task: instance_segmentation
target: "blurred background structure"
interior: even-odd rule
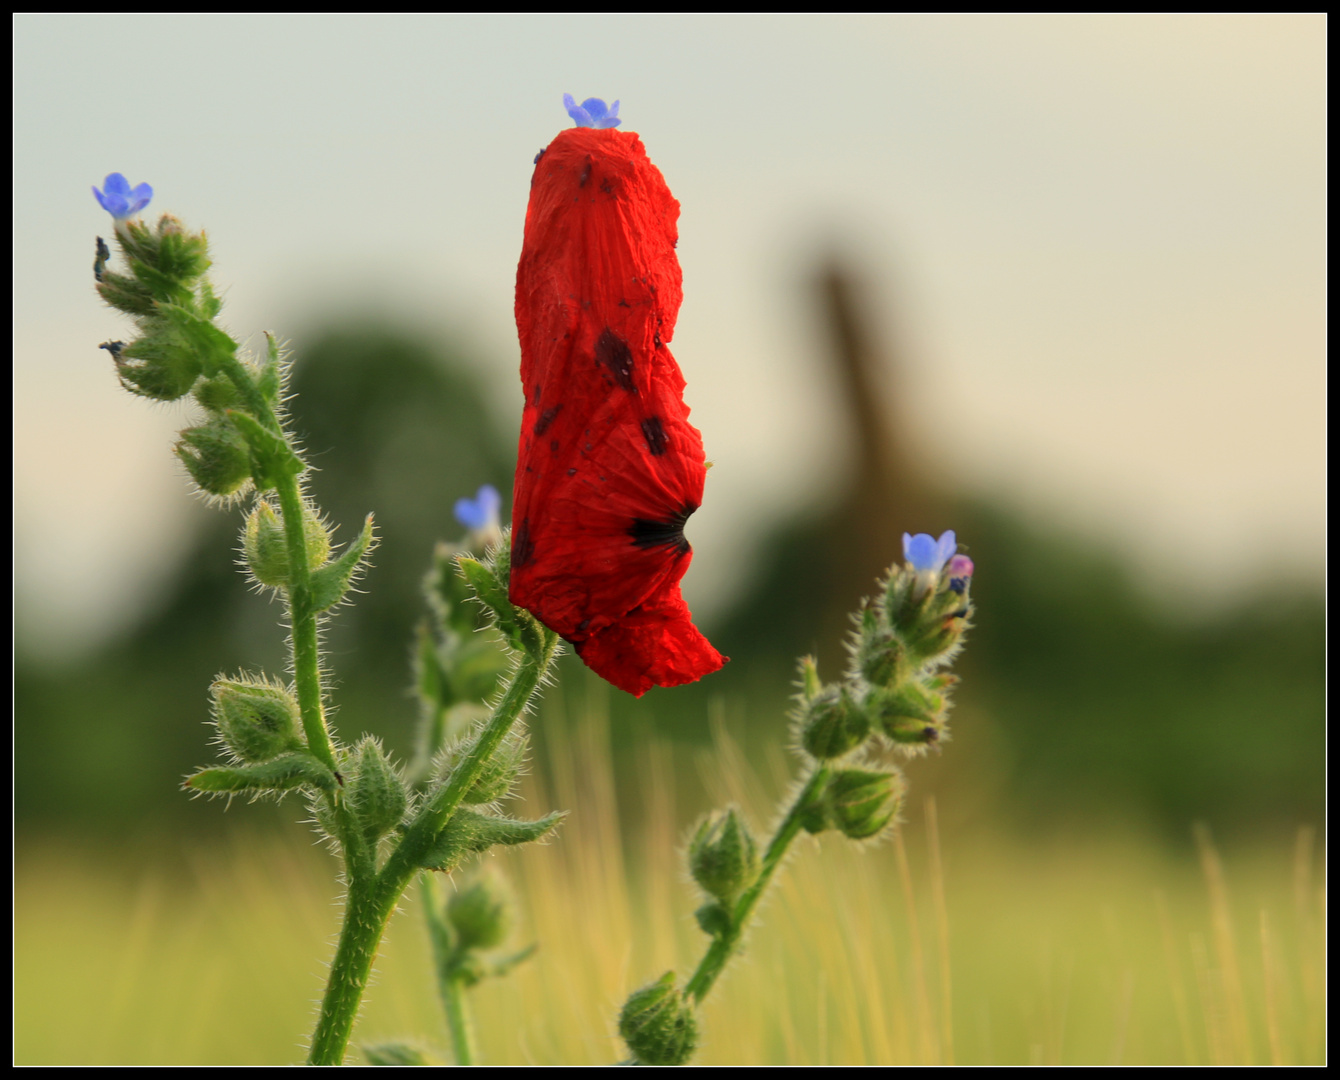
[[[697,552],[685,593],[731,666],[700,686],[613,706],[686,740],[704,739],[712,708],[751,738],[776,740],[795,655],[815,650],[828,668],[842,662],[843,620],[909,532],[954,528],[978,564],[982,622],[965,668],[958,742],[939,768],[973,792],[980,811],[1033,822],[1071,820],[1076,804],[1151,821],[1183,837],[1194,817],[1239,827],[1321,814],[1322,796],[1324,20],[1309,16],[676,18],[26,15],[15,22],[17,803],[21,828],[117,829],[219,818],[175,794],[175,778],[204,759],[205,686],[218,670],[282,666],[274,606],[246,591],[232,564],[238,517],[195,505],[166,448],[186,416],[120,392],[98,343],[121,332],[90,286],[92,237],[107,224],[87,189],[113,169],[156,186],[152,212],[172,211],[210,231],[229,325],[241,333],[273,328],[295,344],[298,425],[320,465],[314,492],[345,530],[374,510],[386,540],[363,598],[334,621],[329,638],[344,725],[376,731],[403,752],[410,736],[406,657],[431,542],[455,534],[451,503],[485,481],[509,488],[517,394],[511,290],[533,153],[566,124],[560,94],[616,96],[680,200],[686,301],[674,346],[713,467],[705,504],[689,528]],[[128,761],[149,763],[109,790],[104,781]]]

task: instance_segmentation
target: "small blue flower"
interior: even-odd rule
[[[458,522],[473,532],[481,534],[492,534],[500,529],[499,513],[501,505],[501,496],[495,487],[486,484],[479,489],[475,499],[461,498],[455,504],[454,513]]]
[[[949,559],[955,554],[957,546],[956,537],[954,531],[947,531],[940,536],[938,541],[928,534],[903,535],[903,546],[905,559],[919,573],[939,573]]]
[[[103,192],[93,187],[93,193],[102,207],[118,221],[126,220],[138,214],[152,200],[153,190],[149,184],[142,183],[132,189],[124,176],[119,173],[113,173],[106,176]]]
[[[578,105],[572,95],[566,93],[563,100],[567,111],[578,127],[588,127],[601,129],[618,127],[622,120],[617,115],[620,102],[616,100],[608,109],[603,99],[589,98]]]

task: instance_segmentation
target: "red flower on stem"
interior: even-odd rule
[[[522,354],[521,375],[525,398],[514,490],[510,598],[569,641],[591,670],[637,697],[654,685],[673,686],[697,680],[726,662],[693,624],[678,586],[692,559],[683,524],[701,503],[706,469],[701,433],[689,422],[682,375],[668,348],[682,298],[681,271],[675,252],[679,206],[635,133],[580,126],[560,133],[536,160],[517,280],[516,314]]]

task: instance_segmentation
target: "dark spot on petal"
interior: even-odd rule
[[[560,404],[544,410],[537,421],[534,428],[534,433],[536,437],[543,436],[555,418],[562,409],[564,405]]]
[[[618,306],[621,306],[627,308],[631,306],[623,297],[618,302]]]
[[[655,333],[653,339],[655,348],[660,348],[664,345],[660,337],[659,333]]]
[[[559,448],[559,440],[553,438],[550,443],[551,452],[557,452]]]
[[[595,344],[595,362],[607,370],[616,384],[626,390],[636,393],[636,387],[633,381],[633,356],[626,342],[615,334],[610,328],[606,327]]]
[[[529,536],[529,521],[527,516],[516,529],[512,537],[511,558],[511,566],[516,567],[521,567],[527,564],[532,558],[534,554],[534,545]]]
[[[579,187],[584,187],[589,180],[593,163],[591,158],[588,154],[579,181]]]
[[[584,632],[589,626],[592,620],[588,618],[581,621],[576,628],[578,632]]]
[[[570,468],[566,471],[568,476],[574,476],[577,472],[577,468]]]
[[[691,551],[689,543],[682,533],[687,520],[698,507],[686,504],[679,512],[668,520],[662,521],[637,518],[627,530],[634,546],[644,549],[665,547],[672,549],[677,556]]]
[[[534,406],[538,406],[540,402],[542,389],[541,384],[537,382],[535,385],[531,400],[531,404]]]
[[[668,447],[668,437],[658,416],[652,416],[642,421],[640,426],[650,453],[654,456],[664,455]]]
[[[600,186],[601,192],[614,197],[615,193],[612,184],[612,180],[608,177],[603,180]]]

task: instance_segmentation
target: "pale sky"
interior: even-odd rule
[[[614,98],[680,201],[685,298],[674,345],[713,467],[704,505],[689,528],[697,553],[685,593],[704,612],[727,596],[762,526],[823,500],[839,463],[821,435],[836,413],[805,286],[818,255],[833,245],[851,254],[896,314],[916,437],[943,482],[992,496],[1118,549],[1145,580],[1211,602],[1285,580],[1320,582],[1324,555],[1325,32],[1324,16],[515,16],[17,15],[15,29],[15,206],[16,574],[21,625],[63,642],[91,641],[126,621],[155,590],[201,512],[167,450],[186,413],[125,395],[96,343],[126,332],[91,290],[92,239],[109,222],[89,192],[111,170],[155,186],[153,207],[208,229],[230,329],[243,337],[267,328],[292,338],[328,310],[366,304],[474,342],[502,415],[520,408],[512,292],[533,155],[565,125],[561,94]]]

